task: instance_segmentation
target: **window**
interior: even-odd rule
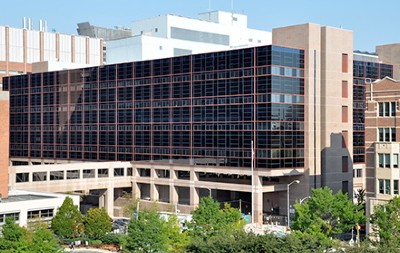
[[[16,173],[16,183],[29,182],[29,173]]]
[[[348,54],[344,54],[343,52],[342,57],[342,71],[343,73],[347,73],[348,71]]]
[[[86,169],[84,170],[83,171],[83,178],[94,178],[95,176],[95,170],[93,169]]]
[[[98,178],[108,177],[108,169],[98,169]]]
[[[380,194],[384,194],[384,180],[380,179],[378,180],[379,184],[379,192]]]
[[[347,147],[348,139],[348,131],[342,131],[342,148],[346,148]]]
[[[396,140],[396,128],[378,128],[378,141],[383,142],[397,141]]]
[[[394,154],[393,157],[393,168],[398,168],[398,157],[399,155],[398,154]]]
[[[387,168],[390,168],[390,154],[386,154],[384,155],[385,157],[385,166],[383,167]]]
[[[28,219],[36,219],[45,218],[49,218],[53,217],[54,211],[54,209],[44,209],[42,210],[38,210],[28,211]]]
[[[384,180],[385,182],[385,194],[389,194],[390,196],[391,192],[390,180]]]
[[[124,168],[114,168],[114,177],[117,177],[124,176]]]
[[[127,170],[127,176],[132,176],[132,167],[128,167]]]
[[[51,181],[56,180],[63,180],[64,178],[64,172],[62,171],[51,171],[50,174],[50,179]]]
[[[399,195],[397,194],[399,194],[399,180],[394,180],[393,183],[393,190],[394,188],[393,194]]]
[[[348,81],[344,80],[342,80],[342,98],[348,98]]]
[[[47,172],[34,172],[33,175],[33,180],[34,182],[41,181],[47,181]]]
[[[348,193],[348,181],[342,181],[342,192],[344,193]]]
[[[347,156],[343,156],[342,159],[342,172],[344,173],[348,172],[348,158]]]
[[[384,166],[384,154],[378,154],[379,160],[378,166],[381,168],[385,167]]]
[[[67,173],[67,179],[79,179],[79,170],[68,170]]]
[[[353,178],[361,178],[362,176],[362,169],[354,169],[353,172]]]
[[[20,215],[20,213],[3,213],[5,214],[0,214],[0,223],[5,223],[5,221],[7,218],[11,218],[15,221],[19,221]]]
[[[347,123],[348,121],[348,107],[346,106],[342,106],[342,123]]]
[[[378,105],[378,113],[379,117],[394,117],[396,114],[396,102],[379,102]]]

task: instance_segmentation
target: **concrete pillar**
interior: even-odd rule
[[[137,185],[139,184],[135,181],[130,182],[132,183],[132,198],[135,199],[140,199],[141,194],[139,185]]]
[[[154,181],[158,176],[155,169],[153,168],[151,168],[150,175],[150,197],[151,201],[158,201],[159,199],[159,193],[156,185]]]
[[[150,185],[150,197],[151,201],[159,201],[159,193],[157,185],[153,184],[155,183],[153,181]]]
[[[169,202],[174,205],[178,204],[179,198],[178,192],[176,187],[172,184],[170,184],[169,187]]]
[[[262,224],[263,222],[263,194],[262,181],[262,177],[258,176],[255,172],[254,187],[254,222],[258,224]]]
[[[114,216],[114,187],[110,186],[112,187],[108,187],[105,193],[105,208],[108,214],[112,217]]]
[[[169,188],[169,202],[173,205],[177,205],[179,201],[179,195],[174,183],[177,178],[177,172],[172,168],[170,168]]]
[[[193,168],[191,168],[190,173],[190,205],[193,206],[198,206],[199,202],[199,194],[198,189],[195,188],[195,182],[199,181],[199,173],[195,172]]]

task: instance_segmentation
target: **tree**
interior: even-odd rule
[[[375,207],[374,212],[371,216],[371,221],[373,233],[372,234],[378,237],[381,244],[394,245],[400,246],[400,198],[396,196],[393,199],[389,200],[387,204],[383,205],[379,205]]]
[[[89,237],[93,239],[101,239],[104,235],[112,230],[112,220],[105,209],[103,208],[91,208],[87,213],[84,219],[85,234]]]
[[[58,240],[54,237],[54,233],[49,229],[47,228],[47,224],[43,222],[35,222],[37,223],[33,224],[29,232],[31,233],[31,238],[29,242],[29,252],[36,253],[55,253],[62,252]]]
[[[169,240],[167,230],[166,221],[157,213],[155,209],[147,210],[141,211],[137,219],[132,219],[129,224],[128,229],[128,236],[125,251],[130,252],[164,252],[168,250],[168,246]]]
[[[169,216],[168,221],[166,221],[166,229],[168,240],[169,249],[167,249],[171,252],[184,252],[184,250],[185,246],[189,243],[189,239],[190,239],[187,231],[182,231],[181,226],[179,220],[175,214],[173,214]]]
[[[0,252],[8,253],[9,252],[29,252],[28,242],[27,242],[25,234],[26,234],[26,230],[25,229],[18,226],[12,218],[7,218],[5,223],[2,228],[2,235],[3,235],[0,239]]]
[[[193,212],[192,217],[192,221],[187,224],[190,233],[192,237],[198,236],[206,239],[219,233],[227,233],[230,231],[238,230],[242,229],[245,223],[243,219],[239,210],[235,208],[232,208],[229,204],[225,204],[223,209],[220,211],[220,204],[209,197],[205,197],[200,199],[199,205]]]
[[[73,238],[77,237],[82,234],[84,230],[83,219],[82,215],[78,209],[78,207],[73,204],[73,200],[69,197],[66,197],[63,203],[59,209],[56,215],[52,220],[51,227],[55,234],[61,237],[68,238]]]
[[[294,220],[293,229],[298,230],[302,232],[311,234],[319,238],[327,237],[349,231],[357,223],[365,223],[365,218],[363,208],[362,206],[354,205],[348,197],[347,193],[343,194],[340,190],[337,194],[333,194],[331,189],[325,187],[323,188],[313,189],[311,197],[301,204],[297,203],[293,206],[296,210]]]

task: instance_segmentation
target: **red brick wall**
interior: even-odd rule
[[[9,154],[9,102],[8,95],[3,97],[4,94],[8,94],[8,92],[0,92],[0,192],[3,198],[8,196],[8,176]]]

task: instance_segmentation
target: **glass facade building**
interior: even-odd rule
[[[178,161],[214,163],[221,166],[251,167],[251,140],[255,142],[255,167],[260,168],[295,168],[304,166],[304,50],[272,46],[251,48],[146,61],[125,63],[88,68],[23,75],[3,78],[4,89],[10,91],[10,156],[15,158],[110,161],[116,160],[125,161]]]
[[[353,63],[353,163],[365,163],[365,111],[366,107],[365,94],[366,90],[365,86],[370,84],[366,82],[373,82],[378,79],[382,79],[386,77],[393,77],[393,65],[384,64],[377,62],[360,61],[354,60]]]

